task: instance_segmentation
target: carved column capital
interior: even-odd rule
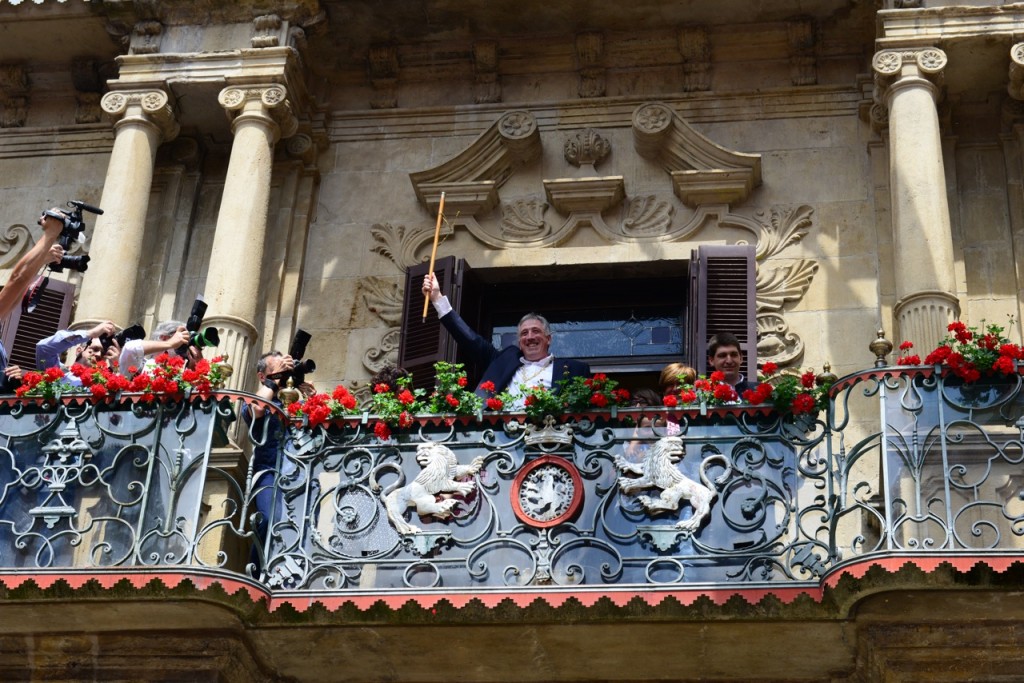
[[[1010,51],[1010,57],[1008,93],[1013,98],[1017,100],[1024,100],[1024,42],[1014,44]]]
[[[103,96],[100,105],[104,113],[116,122],[115,128],[129,121],[137,122],[142,121],[155,127],[160,133],[163,143],[175,138],[180,130],[174,115],[174,111],[167,94],[161,90],[140,90],[138,91],[112,91]]]
[[[875,74],[876,85],[880,91],[888,90],[901,79],[916,78],[926,79],[935,86],[941,85],[941,77],[948,60],[945,52],[937,48],[930,47],[925,49],[885,50],[877,52],[872,59],[872,67]]]
[[[218,96],[218,101],[225,109],[234,129],[243,120],[262,120],[265,124],[273,126],[275,130],[275,139],[288,138],[295,134],[298,128],[298,121],[292,110],[287,91],[283,86],[276,84],[252,86],[230,86],[223,89]]]

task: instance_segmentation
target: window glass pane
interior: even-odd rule
[[[672,315],[648,313],[644,315],[637,314],[625,319],[552,321],[552,348],[556,355],[583,359],[606,357],[637,357],[663,355],[678,355],[682,352],[683,332],[678,314]],[[492,340],[496,345],[505,346],[517,344],[517,326],[502,326],[494,328]]]

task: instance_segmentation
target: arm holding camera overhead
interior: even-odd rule
[[[52,214],[65,215],[56,208],[43,213],[37,223],[43,228],[43,237],[32,246],[28,252],[21,257],[15,266],[11,275],[0,294],[0,318],[6,318],[22,300],[24,296],[41,269],[48,263],[59,263],[64,255],[64,250],[57,242],[63,229],[63,221]]]

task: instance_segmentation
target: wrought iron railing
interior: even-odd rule
[[[596,413],[534,426],[515,416],[425,418],[383,443],[372,432],[373,418],[353,418],[313,429],[294,424],[282,434],[271,465],[230,468],[210,454],[232,450],[226,436],[236,400],[257,401],[252,395],[219,394],[210,399],[163,403],[92,403],[69,398],[52,405],[21,404],[10,398],[0,409],[0,572],[68,570],[84,573],[174,567],[238,577],[272,594],[353,595],[465,590],[478,594],[558,588],[600,592],[607,588],[727,590],[819,587],[824,577],[851,564],[895,556],[978,557],[1020,554],[1024,532],[1024,408],[1020,378],[963,386],[930,369],[883,369],[846,377],[835,385],[829,410],[817,416],[780,416],[764,409],[734,406],[698,411]],[[239,434],[267,450],[276,437],[259,422]]]

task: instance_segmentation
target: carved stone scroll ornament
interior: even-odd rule
[[[783,316],[777,313],[758,313],[756,318],[757,334],[757,356],[759,363],[772,362],[781,367],[791,366],[799,362],[804,352],[804,344],[799,335],[790,332],[789,327]]]
[[[399,480],[385,489],[380,493],[389,521],[402,536],[424,533],[422,529],[406,521],[403,513],[412,506],[421,517],[431,516],[441,520],[453,517],[453,510],[460,502],[459,498],[443,495],[452,494],[465,497],[475,491],[477,482],[473,478],[483,466],[484,459],[481,455],[467,465],[460,465],[454,452],[445,445],[434,443],[424,443],[417,446],[416,460],[422,470],[411,483],[404,485],[404,473],[399,470]],[[387,468],[397,468],[389,462],[374,471],[375,483],[380,472]]]
[[[401,289],[398,283],[382,277],[367,277],[360,282],[361,296],[368,310],[375,314],[388,324],[394,326],[400,325],[402,320],[403,306]]]
[[[637,237],[649,237],[663,235],[669,232],[671,226],[674,207],[670,201],[661,199],[654,195],[632,197],[629,202],[627,213],[623,223],[622,230],[625,235]]]
[[[8,268],[12,266],[18,257],[19,258],[31,239],[31,235],[29,229],[24,224],[14,224],[7,227],[0,236],[0,268]]]
[[[174,111],[167,94],[161,90],[144,90],[140,91],[112,91],[103,96],[100,105],[104,113],[114,121],[121,122],[127,119],[144,120],[158,129],[164,142],[172,141],[179,133],[179,126],[175,118]]]
[[[377,345],[369,349],[364,353],[362,362],[364,367],[374,375],[388,365],[395,365],[397,361],[397,355],[400,344],[401,332],[401,327],[394,327],[386,331],[381,337]]]
[[[615,459],[615,466],[625,475],[618,478],[618,485],[621,492],[627,495],[650,488],[659,489],[661,493],[656,497],[641,495],[635,500],[649,513],[674,512],[679,510],[682,502],[687,500],[695,509],[690,518],[676,523],[675,528],[692,533],[698,529],[710,512],[711,504],[718,494],[717,487],[727,482],[732,470],[732,464],[724,455],[717,453],[704,458],[699,468],[701,483],[695,482],[684,475],[677,466],[685,454],[685,447],[680,436],[665,436],[649,447],[641,463],[629,462],[619,454]],[[716,460],[723,465],[726,471],[712,482],[707,475],[707,467]]]
[[[543,239],[550,233],[550,229],[544,220],[544,213],[548,206],[545,202],[533,199],[519,199],[502,204],[502,217],[500,225],[501,236],[509,242],[531,242]]]
[[[393,226],[389,223],[375,223],[371,228],[371,235],[376,244],[370,250],[387,258],[395,265],[398,271],[403,273],[410,267],[422,261],[417,255],[420,250],[430,243],[433,237],[433,226],[409,229],[402,225]],[[452,234],[452,229],[450,225],[442,222],[441,237],[446,238]]]

